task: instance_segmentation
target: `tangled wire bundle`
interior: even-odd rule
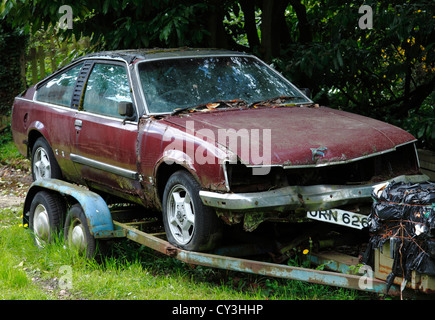
[[[419,184],[410,184],[393,182],[373,191],[372,197],[374,201],[369,219],[369,231],[371,236],[365,258],[365,263],[373,266],[373,249],[382,248],[386,241],[390,241],[393,261],[392,271],[387,278],[388,289],[397,275],[409,281],[414,270],[422,274],[435,275],[435,183],[428,182]]]

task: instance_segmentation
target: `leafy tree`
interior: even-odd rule
[[[433,144],[435,132],[434,118],[435,58],[434,42],[435,36],[435,2],[431,0],[405,0],[375,1],[367,3],[373,10],[373,29],[359,29],[358,22],[362,15],[357,12],[363,3],[344,0],[166,0],[77,0],[69,3],[73,10],[74,22],[72,30],[62,30],[57,26],[61,15],[58,11],[63,2],[48,0],[1,0],[0,17],[15,27],[34,34],[40,29],[67,37],[91,37],[95,50],[152,47],[217,47],[252,52],[275,66],[300,87],[307,87],[311,89],[317,102],[382,119],[402,126],[424,140],[426,145]]]
[[[13,30],[9,24],[3,21],[0,21],[0,61],[2,61],[0,68],[0,115],[7,115],[9,112],[15,96],[19,94],[25,87],[25,77],[21,62],[24,58],[24,53],[27,37],[18,30]]]
[[[307,13],[311,21],[313,41],[303,46],[298,44],[290,45],[285,52],[278,60],[291,78],[303,85],[313,88],[319,101],[391,122],[403,126],[420,138],[424,138],[427,143],[434,140],[435,130],[434,90],[435,86],[435,52],[434,48],[435,28],[435,2],[422,0],[418,1],[401,1],[377,2],[372,5],[374,16],[373,29],[361,29],[357,27],[357,21],[361,16],[358,12],[358,6],[348,1],[331,1],[326,1],[327,9],[318,1],[308,2]],[[424,121],[412,125],[408,120],[411,114]],[[420,128],[416,131],[419,126],[425,127],[424,131]]]

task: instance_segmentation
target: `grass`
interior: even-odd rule
[[[30,270],[23,266],[27,253],[23,252],[27,245],[28,236],[23,236],[23,228],[18,227],[18,223],[13,226],[8,225],[4,225],[4,221],[18,220],[15,215],[16,211],[8,209],[0,209],[0,215],[2,223],[0,227],[0,252],[3,252],[0,256],[0,299],[4,300],[43,299],[52,299],[51,295],[46,292],[32,281]]]
[[[355,291],[311,284],[298,281],[283,280],[216,269],[190,265],[169,257],[161,255],[147,248],[126,240],[114,244],[109,254],[89,260],[66,248],[61,237],[44,248],[35,247],[30,230],[20,227],[22,208],[0,209],[0,252],[4,253],[0,257],[0,299],[75,299],[98,300],[270,300],[352,300],[362,298],[361,294]]]
[[[14,167],[16,169],[28,169],[28,163],[25,157],[20,154],[13,141],[11,132],[10,127],[6,127],[0,134],[0,165],[6,165]]]
[[[109,253],[90,260],[65,247],[61,235],[53,243],[41,248],[35,246],[31,232],[21,226],[22,207],[0,208],[0,300],[55,300],[66,299],[79,300],[83,299],[90,300],[267,300],[351,300],[366,299],[367,295],[356,291],[312,284],[303,282],[278,279],[186,264],[173,258],[159,254],[148,248],[127,240],[116,242],[110,248]],[[2,143],[0,149],[0,163],[12,166],[21,163],[22,159],[11,140],[10,132],[0,137]]]

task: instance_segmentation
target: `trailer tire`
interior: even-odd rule
[[[65,221],[64,233],[65,241],[70,248],[76,248],[81,254],[85,254],[89,258],[94,257],[96,250],[96,242],[95,238],[91,235],[86,217],[81,206],[77,204],[71,207]]]
[[[31,161],[31,165],[32,177],[34,181],[45,178],[60,179],[62,178],[62,173],[51,148],[47,141],[42,137],[37,139],[32,148]]]
[[[61,224],[64,211],[64,204],[62,198],[58,194],[45,191],[38,191],[35,195],[31,203],[29,213],[29,227],[33,232],[35,244],[39,246],[43,246],[43,244],[51,242],[61,229]]]
[[[175,172],[168,180],[163,195],[163,221],[168,241],[172,244],[183,249],[191,251],[208,251],[217,246],[221,237],[221,228],[222,224],[213,209],[203,205],[199,196],[200,186],[192,176],[184,170]]]

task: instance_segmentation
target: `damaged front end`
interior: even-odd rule
[[[214,208],[218,216],[230,225],[241,223],[246,231],[254,231],[263,221],[280,222],[296,222],[308,218],[346,225],[346,216],[350,227],[356,227],[360,229],[367,224],[362,222],[369,214],[372,201],[371,195],[374,187],[380,183],[390,181],[410,183],[417,183],[427,181],[428,177],[419,173],[418,159],[413,142],[396,148],[392,150],[375,155],[369,155],[354,161],[343,161],[339,163],[324,164],[308,166],[272,166],[266,175],[252,175],[253,168],[240,163],[234,164],[228,163],[224,165],[228,193],[215,192],[204,190],[199,193],[204,204]],[[359,224],[352,223],[352,219],[357,219]],[[343,211],[345,216],[345,221],[343,221]]]

